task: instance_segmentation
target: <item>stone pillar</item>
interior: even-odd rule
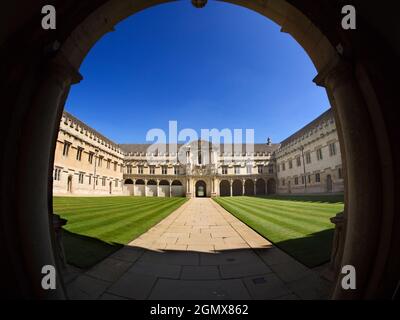
[[[133,179],[133,185],[132,196],[135,196],[135,189],[136,183],[136,179]]]
[[[233,195],[233,181],[231,178],[230,183],[230,197],[234,196]]]
[[[161,180],[157,179],[156,182],[157,183],[156,188],[156,197],[159,197],[159,181]]]
[[[256,193],[257,189],[256,187],[257,179],[252,180],[254,181],[254,196],[258,195],[257,194],[257,191]]]
[[[60,267],[62,263],[59,256],[50,249],[54,244],[50,235],[49,222],[52,218],[43,219],[43,215],[48,215],[47,209],[48,199],[51,199],[48,176],[46,171],[49,161],[44,159],[54,159],[54,147],[57,140],[57,130],[65,101],[71,84],[79,82],[82,78],[76,69],[66,62],[54,61],[40,67],[40,77],[34,78],[33,71],[26,71],[27,79],[34,84],[35,94],[23,93],[19,102],[9,108],[19,107],[11,113],[16,119],[8,119],[12,123],[20,122],[25,124],[18,133],[25,138],[11,137],[17,144],[12,146],[19,150],[23,150],[23,157],[29,165],[15,165],[18,170],[14,175],[19,179],[26,178],[24,184],[19,184],[17,188],[10,188],[2,193],[3,200],[10,196],[9,202],[13,203],[13,215],[15,220],[11,220],[7,223],[20,232],[27,239],[34,239],[34,241],[25,241],[23,246],[13,246],[13,257],[15,259],[11,265],[25,265],[29,260],[29,267],[26,272],[18,272],[21,288],[20,293],[27,297],[39,297],[44,300],[56,300],[65,298],[61,277],[56,276],[56,285],[54,290],[45,290],[40,286],[44,276],[40,272],[44,265],[52,265],[56,267],[57,275],[61,273]],[[7,161],[11,164],[15,152],[11,151]],[[32,88],[26,84],[21,84],[21,88]],[[7,176],[2,176],[2,182],[7,180]],[[14,225],[10,221],[20,221]],[[3,167],[3,175],[7,169]],[[16,129],[10,123],[10,128]],[[12,143],[6,142],[7,147]],[[22,160],[16,156],[15,160]],[[25,199],[20,202],[16,199]],[[2,151],[8,150],[6,146]]]
[[[169,181],[169,196],[171,199],[172,195],[172,182],[174,181],[170,180]]]
[[[145,179],[144,182],[145,182],[144,189],[144,195],[146,198],[147,194],[147,179]]]
[[[335,225],[334,237],[332,244],[331,258],[330,263],[326,270],[322,274],[325,278],[332,282],[337,280],[337,275],[339,274],[341,261],[343,254],[344,242],[344,238],[343,234],[345,230],[344,229],[345,220],[343,212],[340,212],[334,217],[329,220]]]
[[[246,195],[245,194],[245,179],[242,179],[242,196]]]

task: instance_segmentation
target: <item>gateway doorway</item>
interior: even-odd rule
[[[206,183],[204,181],[200,180],[199,182],[198,180],[195,186],[196,192],[196,197],[205,197],[207,196],[206,191]]]

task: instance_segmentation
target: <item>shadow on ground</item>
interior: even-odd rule
[[[276,299],[283,300],[314,299],[325,299],[329,298],[330,283],[322,278],[319,273],[306,267],[276,247],[253,249],[227,250],[211,252],[160,250],[155,251],[138,247],[125,246],[87,271],[69,270],[70,274],[66,283],[68,298],[73,299],[90,299],[181,300],[255,300]],[[75,276],[71,278],[71,273],[75,272]]]
[[[63,242],[67,263],[81,269],[87,269],[100,262],[110,255],[123,247],[121,244],[107,242],[91,237],[74,233],[64,229],[62,231]]]
[[[334,229],[327,229],[314,233],[310,234],[305,237],[292,239],[274,243],[277,247],[289,254],[294,258],[299,261],[300,261],[308,267],[311,268],[317,267],[330,261],[330,256],[332,247],[332,243],[334,234]]]

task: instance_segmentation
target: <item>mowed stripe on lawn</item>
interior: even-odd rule
[[[128,243],[135,238],[169,215],[186,201],[186,198],[169,198],[147,197],[54,197],[53,202],[54,211],[69,221],[65,228],[71,232],[96,238],[104,241],[124,244]]]
[[[233,197],[215,198],[216,202],[259,233],[303,263],[311,267],[321,264],[329,260],[334,225],[330,222],[330,218],[334,216],[339,212],[343,210],[343,203],[321,203],[319,198],[315,196],[315,202],[306,201],[302,202],[299,196],[296,201],[290,200],[285,200],[284,195],[278,200],[276,195],[273,199],[262,197]]]

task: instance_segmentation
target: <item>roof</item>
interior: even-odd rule
[[[332,119],[334,120],[332,109],[330,108],[315,119],[299,130],[281,142],[281,147],[284,147],[292,142],[297,139],[301,137],[313,129],[317,127],[328,120]]]
[[[235,152],[246,153],[246,144],[220,144],[218,148],[218,144],[214,149],[216,151],[222,153],[226,152],[229,153]],[[120,147],[124,152],[129,153],[145,153],[152,144],[121,144]],[[279,144],[273,144],[269,145],[265,143],[266,144],[254,144],[254,153],[272,153],[279,148]],[[203,148],[205,143],[211,146],[211,142],[201,141]],[[166,144],[166,152],[169,152],[169,144]],[[177,144],[178,149],[184,145],[182,144]],[[190,144],[197,143],[195,141]]]

